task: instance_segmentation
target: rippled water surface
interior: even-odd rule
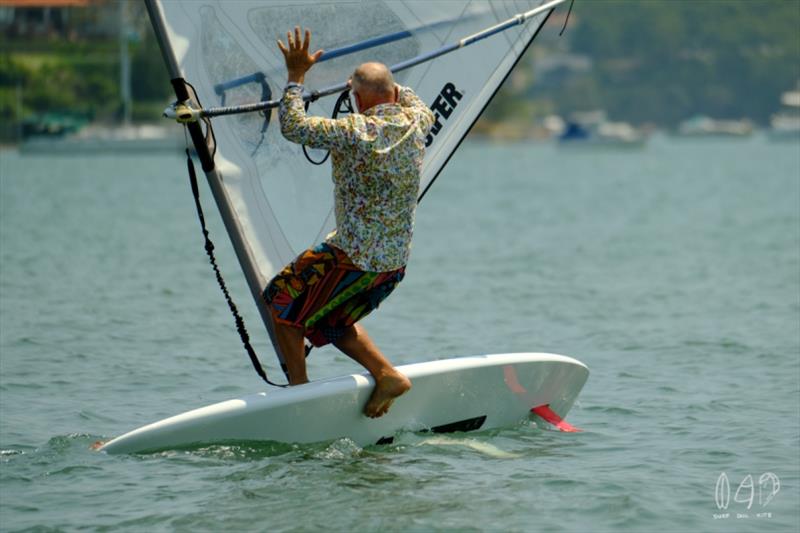
[[[404,435],[390,446],[360,448],[346,440],[313,445],[237,444],[140,456],[109,456],[89,451],[90,443],[188,409],[261,390],[206,261],[182,161],[177,156],[36,158],[0,152],[0,530],[222,531],[329,530],[797,531],[800,526],[800,145],[753,140],[689,142],[657,138],[642,151],[564,151],[549,145],[464,144],[423,202],[418,214],[415,246],[405,282],[366,324],[387,355],[397,363],[493,352],[542,351],[574,356],[590,366],[591,376],[568,420],[586,431],[574,435],[524,423],[500,430],[448,436]],[[270,370],[277,373],[232,252],[203,189],[224,272]],[[309,362],[312,379],[357,371],[353,363],[330,348],[316,351]]]

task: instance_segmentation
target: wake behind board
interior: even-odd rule
[[[307,443],[349,438],[361,446],[390,442],[395,434],[402,431],[429,431],[440,432],[467,431],[508,426],[525,419],[532,408],[546,405],[561,418],[565,417],[588,377],[588,369],[576,359],[552,354],[519,353],[466,357],[397,366],[412,381],[412,389],[395,401],[389,412],[381,418],[371,419],[363,415],[363,409],[373,389],[374,382],[368,374],[358,374],[322,380],[294,387],[261,393],[218,403],[183,413],[142,427],[109,441],[99,449],[111,453],[136,453],[230,441],[274,441],[288,443]]]

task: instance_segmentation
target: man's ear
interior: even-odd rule
[[[355,99],[357,108],[359,113],[361,112],[361,107],[362,109],[360,97],[358,93],[352,90],[352,94]]]

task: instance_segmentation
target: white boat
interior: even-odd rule
[[[564,122],[557,134],[557,138],[560,147],[597,148],[641,148],[645,146],[648,138],[645,134],[627,122],[616,122],[608,120],[605,111],[600,110],[590,112],[574,113],[570,120]],[[551,125],[556,123],[552,118]]]
[[[20,144],[20,153],[28,155],[76,155],[156,152],[179,153],[185,148],[185,141],[181,129],[160,124],[145,124],[143,125],[113,126],[90,125],[71,135],[62,137],[42,136],[29,137]]]
[[[781,99],[782,109],[770,118],[770,127],[767,132],[768,136],[771,140],[782,141],[791,141],[800,140],[800,90],[786,92],[782,94]]]
[[[748,137],[753,134],[754,128],[752,122],[746,119],[736,120],[718,120],[706,116],[698,115],[682,122],[679,126],[677,134],[683,137]]]

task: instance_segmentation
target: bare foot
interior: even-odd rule
[[[99,440],[95,442],[90,446],[90,449],[95,450],[97,450],[103,446],[106,442],[106,441]]]
[[[371,418],[377,418],[385,414],[389,409],[395,399],[408,391],[411,387],[411,382],[406,376],[394,370],[392,372],[383,376],[378,380],[371,396],[365,407],[364,411],[365,415]]]

